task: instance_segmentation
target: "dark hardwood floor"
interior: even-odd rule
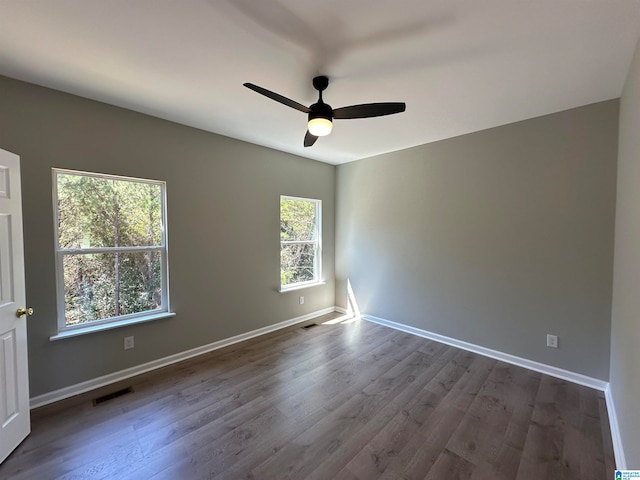
[[[485,479],[524,480],[613,478],[614,460],[605,401],[601,392],[364,321],[323,325],[324,317],[312,328],[291,327],[32,411],[32,433],[0,467],[1,479],[319,479],[328,480],[413,479]],[[135,391],[94,406],[91,399],[130,385]]]

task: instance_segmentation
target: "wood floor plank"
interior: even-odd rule
[[[175,480],[180,479],[264,479],[345,480],[467,478],[472,480],[607,479],[615,466],[605,400],[601,392],[365,321],[323,324],[337,314],[316,319],[318,326],[308,329],[292,326],[32,411],[32,433],[0,467],[0,477],[14,480],[87,479]],[[94,407],[92,398],[131,385],[133,392]]]
[[[474,469],[471,480],[483,480],[487,479],[498,480],[514,480],[517,476],[518,471],[522,454],[522,450],[503,443],[500,448],[496,456],[490,459],[482,460]]]
[[[457,407],[467,405],[472,402],[473,392],[477,393],[491,370],[486,367],[496,362],[493,360],[461,351],[447,364],[450,368],[441,370],[436,376],[436,382],[429,382],[429,386],[435,384],[436,388],[432,393],[444,395],[430,416],[424,428],[417,430],[399,454],[389,464],[380,478],[387,479],[395,478],[399,471],[407,478],[422,478],[431,468],[445,449],[448,441],[457,428],[465,414],[465,410]],[[444,382],[442,376],[444,372],[448,372]]]
[[[373,354],[373,364],[386,365],[373,376],[369,373],[345,386],[347,394],[344,398],[337,396],[326,400],[327,417],[305,432],[254,471],[255,477],[268,478],[315,478],[314,471],[322,463],[322,476],[336,474],[343,466],[344,460],[361,448],[361,442],[369,438],[396,414],[396,408],[385,408],[410,386],[426,355],[396,347],[406,347],[406,339],[410,344],[413,339],[400,337],[394,342],[396,355],[391,357],[387,354]],[[359,366],[358,371],[365,372],[365,364]],[[349,390],[358,391],[352,395]],[[333,455],[339,450],[338,455]]]
[[[512,451],[504,447],[509,446],[521,449],[524,443],[525,433],[531,417],[536,396],[538,381],[527,370],[498,362],[485,382],[447,446],[448,450],[456,454],[477,466],[484,464],[496,464],[503,455]],[[512,471],[512,479],[517,471]]]
[[[349,431],[349,436],[340,440],[341,447],[339,452],[335,452],[322,462],[322,467],[315,470],[308,476],[309,480],[326,478],[339,472],[372,438],[380,433],[390,422],[404,411],[406,407],[420,392],[423,388],[424,381],[431,376],[429,369],[432,359],[420,351],[407,354],[405,360],[394,367],[376,381],[369,384],[362,392],[366,395],[376,395],[381,397],[381,407],[379,411],[374,414],[367,412],[358,414],[359,423]]]
[[[474,466],[463,458],[448,450],[445,450],[437,459],[433,466],[424,478],[426,480],[439,480],[445,478],[454,478],[460,480],[465,480],[470,478],[473,472]]]
[[[585,430],[584,420],[592,417],[581,411],[581,405],[587,404],[580,400],[581,395],[587,393],[584,387],[572,384],[566,381],[543,376],[537,397],[523,452],[522,458],[517,478],[550,478],[577,479],[589,477],[595,473],[598,477],[605,478],[604,452],[595,458],[584,449],[587,435],[593,440],[594,435]],[[601,444],[596,441],[594,448],[601,448]],[[591,392],[597,399],[597,392]],[[592,408],[586,411],[593,413]]]
[[[431,383],[440,383],[438,373],[450,364],[451,360],[459,353],[453,349],[447,349],[424,370],[425,379],[417,379],[421,388],[402,408],[387,425],[366,444],[350,461],[348,466],[351,471],[361,478],[376,478],[382,474],[391,462],[403,449],[416,432],[423,428],[427,420],[440,403],[444,395],[435,393],[429,388]]]

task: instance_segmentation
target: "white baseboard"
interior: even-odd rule
[[[626,470],[627,468],[626,459],[624,453],[620,430],[615,407],[610,387],[609,385],[605,390],[605,396],[610,426],[613,445],[616,467],[617,470]]]
[[[342,307],[336,306],[334,308],[335,310],[333,311],[340,313],[345,314],[345,315],[349,313],[347,309]]]
[[[608,382],[531,360],[466,342],[442,335],[377,317],[363,313],[362,318],[368,321],[426,338],[508,363],[535,371],[575,383],[602,391],[606,390]]]
[[[311,313],[248,332],[182,352],[93,379],[30,398],[30,408],[33,409],[120,381],[144,373],[206,353],[246,340],[312,319],[316,317],[337,311],[339,307],[329,307]]]

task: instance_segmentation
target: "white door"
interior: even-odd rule
[[[26,307],[21,197],[20,170],[19,156],[0,149],[0,463],[4,460],[30,432],[30,421],[28,381],[26,317],[32,313]]]

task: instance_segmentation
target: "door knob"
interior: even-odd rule
[[[33,308],[18,308],[16,312],[16,316],[19,318],[24,315],[31,316],[33,313]]]

